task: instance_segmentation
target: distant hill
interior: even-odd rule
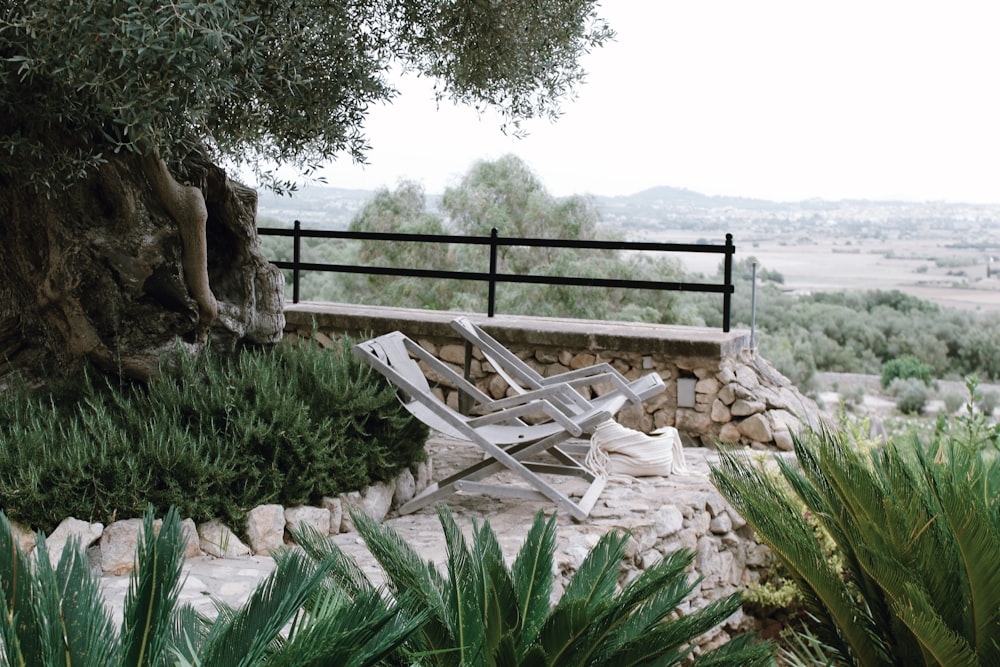
[[[604,213],[605,220],[624,229],[647,230],[684,227],[730,227],[734,219],[754,226],[768,222],[793,221],[806,224],[853,223],[857,224],[922,222],[989,219],[1000,223],[1000,205],[928,202],[846,200],[834,201],[815,199],[793,202],[780,202],[742,197],[712,196],[681,188],[660,186],[625,196],[595,196],[594,200]],[[307,186],[290,196],[277,196],[267,190],[259,192],[259,217],[275,219],[287,224],[295,219],[312,228],[343,229],[374,195],[376,191],[318,186]],[[427,194],[428,207],[435,210],[441,195]]]

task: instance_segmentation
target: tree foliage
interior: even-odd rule
[[[583,77],[578,56],[610,39],[613,33],[596,14],[594,0],[508,2],[371,0],[271,2],[252,0],[9,0],[0,6],[0,175],[18,179],[30,177],[38,188],[49,189],[68,177],[79,176],[116,153],[158,150],[174,165],[204,144],[218,157],[251,165],[266,161],[308,167],[345,153],[361,161],[368,145],[363,126],[368,109],[396,95],[388,77],[397,67],[436,79],[438,96],[479,107],[495,106],[514,127],[524,118],[558,114],[559,104]],[[52,136],[74,139],[63,144]]]
[[[529,167],[511,154],[500,159],[476,163],[456,186],[447,189],[436,210],[431,206],[419,185],[404,181],[394,190],[380,189],[350,223],[351,231],[468,235],[487,237],[495,227],[502,237],[595,240],[613,240],[613,233],[600,225],[600,213],[592,200],[583,196],[557,198],[549,194]],[[503,284],[497,288],[497,312],[602,319],[640,320],[667,323],[678,320],[675,295],[665,292],[551,285]],[[418,278],[307,273],[302,277],[301,298],[444,310],[483,311],[486,305],[486,284]],[[628,279],[668,282],[679,280],[683,271],[675,258],[649,253],[625,253],[611,250],[563,249],[512,246],[499,248],[498,272],[513,274]],[[365,241],[355,245],[318,240],[304,244],[303,261],[483,273],[489,268],[489,253],[483,245],[386,242]],[[273,259],[290,259],[288,240],[264,237],[264,252]]]

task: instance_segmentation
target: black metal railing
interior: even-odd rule
[[[489,237],[362,232],[302,229],[300,221],[295,221],[292,229],[257,228],[260,235],[293,237],[293,261],[273,261],[274,266],[292,271],[292,301],[299,302],[299,278],[302,271],[312,271],[475,281],[488,283],[488,317],[495,315],[496,283],[521,283],[716,293],[723,294],[723,331],[730,331],[731,297],[734,291],[732,276],[732,261],[735,250],[732,234],[726,234],[723,245],[555,239],[500,237],[495,227]],[[669,252],[674,253],[715,253],[724,255],[723,283],[670,282],[498,273],[498,248],[507,246],[527,247]],[[460,271],[315,263],[301,262],[301,242],[302,238],[315,238],[393,242],[478,245],[489,246],[489,267],[487,272]]]

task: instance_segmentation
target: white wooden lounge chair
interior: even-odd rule
[[[565,440],[593,432],[597,425],[610,419],[615,402],[591,401],[589,408],[570,414],[556,403],[567,393],[576,393],[567,385],[554,384],[499,400],[492,399],[402,333],[392,332],[356,345],[355,354],[378,371],[396,386],[404,407],[430,427],[442,433],[470,441],[483,450],[486,458],[434,484],[399,509],[405,515],[457,492],[482,493],[497,496],[551,501],[576,520],[586,519],[607,481],[591,471],[569,454],[586,452],[587,447],[574,447]],[[473,401],[476,415],[468,416],[455,411],[434,395],[417,360]],[[590,484],[578,500],[574,500],[544,479],[542,474],[578,476]],[[523,484],[491,484],[481,481],[502,471],[511,471]],[[548,463],[534,460],[542,453],[552,456]],[[531,414],[533,423],[528,423],[523,418]],[[538,415],[544,415],[545,420],[535,421]]]
[[[597,399],[586,399],[578,392],[560,392],[553,401],[569,415],[591,410],[595,401],[600,402],[613,416],[627,403],[639,404],[665,390],[666,386],[658,373],[650,373],[630,381],[607,362],[546,377],[543,376],[469,319],[463,316],[451,321],[452,328],[471,344],[479,349],[497,374],[501,376],[516,393],[520,394],[555,386],[567,386],[575,388],[609,386],[610,390],[601,393]]]

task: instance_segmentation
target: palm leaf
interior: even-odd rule
[[[149,506],[143,518],[143,534],[137,550],[137,566],[131,576],[129,589],[126,595],[122,635],[123,665],[138,667],[157,664],[166,659],[169,648],[169,639],[172,633],[173,615],[182,582],[182,567],[184,560],[184,549],[179,516],[173,507],[164,518],[158,536],[154,530],[153,511]]]
[[[0,610],[2,614],[0,621],[0,637],[3,641],[4,657],[11,665],[43,665],[41,620],[37,616],[35,611],[32,569],[28,559],[19,548],[12,527],[4,513],[0,511]],[[39,543],[44,543],[44,537],[39,533]]]
[[[380,595],[374,591],[351,599],[334,587],[324,587],[302,622],[288,639],[269,659],[272,664],[306,667],[325,665],[332,667],[366,667],[380,664],[397,650],[422,621],[421,616],[404,618],[397,607],[387,608]]]
[[[293,541],[317,562],[326,561],[331,561],[329,576],[351,596],[364,596],[374,592],[375,588],[364,572],[353,559],[343,552],[331,537],[322,535],[313,527],[303,522],[294,525],[289,528]]]
[[[545,521],[543,512],[539,511],[535,516],[524,542],[517,554],[513,566],[513,578],[517,591],[517,605],[520,615],[518,654],[523,654],[536,638],[549,613],[551,602],[553,575],[552,569],[556,542],[556,515]]]
[[[231,615],[217,618],[206,640],[202,658],[205,664],[220,667],[253,665],[264,659],[280,642],[280,632],[303,607],[327,574],[327,570],[301,552],[289,551],[284,557],[276,561],[276,567],[256,588],[244,604]]]
[[[520,629],[521,617],[518,597],[511,572],[506,565],[498,539],[488,521],[481,523],[473,520],[473,538],[472,557],[481,569],[486,586],[483,592],[483,653],[485,661],[502,660],[497,654],[505,637],[509,640],[504,650],[513,652],[516,661],[516,647],[513,647],[513,633]]]
[[[389,527],[378,523],[364,513],[351,510],[351,517],[359,533],[365,541],[367,547],[386,574],[389,587],[397,597],[409,591],[412,602],[407,611],[414,614],[427,614],[428,618],[420,627],[419,632],[414,635],[411,650],[430,664],[457,664],[456,642],[449,620],[445,592],[446,584],[432,563],[423,561],[417,552]]]
[[[441,506],[437,511],[445,536],[448,556],[447,601],[446,612],[452,634],[456,641],[460,662],[464,665],[481,664],[484,659],[483,651],[484,625],[484,602],[490,595],[490,583],[479,564],[471,556],[460,528],[456,524],[452,512]]]
[[[628,535],[624,533],[609,532],[602,535],[597,544],[590,550],[566,587],[559,604],[583,602],[586,608],[592,610],[612,596],[616,588],[619,569],[624,556]]]
[[[834,571],[814,538],[813,532],[799,510],[773,478],[756,469],[754,465],[730,451],[721,451],[719,464],[712,469],[712,478],[718,490],[754,528],[760,538],[768,544],[798,584],[817,618],[817,626],[822,638],[848,660],[856,660],[859,665],[877,665],[888,659],[887,653],[878,642],[874,624],[865,607],[859,605],[838,572]],[[849,541],[848,535],[844,532],[842,539]],[[830,514],[820,516],[826,520]]]
[[[973,458],[963,447],[953,446],[942,452],[944,464],[925,467],[926,473],[939,499],[943,516],[953,536],[959,556],[956,568],[961,574],[966,593],[960,597],[967,602],[962,625],[952,622],[948,625],[953,631],[960,632],[974,649],[982,664],[1000,664],[1000,568],[996,568],[996,557],[1000,550],[1000,512],[990,505],[997,501],[989,496],[990,478],[987,464],[980,458]]]
[[[60,664],[96,667],[118,663],[118,632],[110,613],[105,606],[99,581],[91,572],[90,564],[76,539],[69,539],[65,545],[55,573],[55,579],[58,585],[59,615],[63,640],[59,645],[64,647],[64,658]]]

